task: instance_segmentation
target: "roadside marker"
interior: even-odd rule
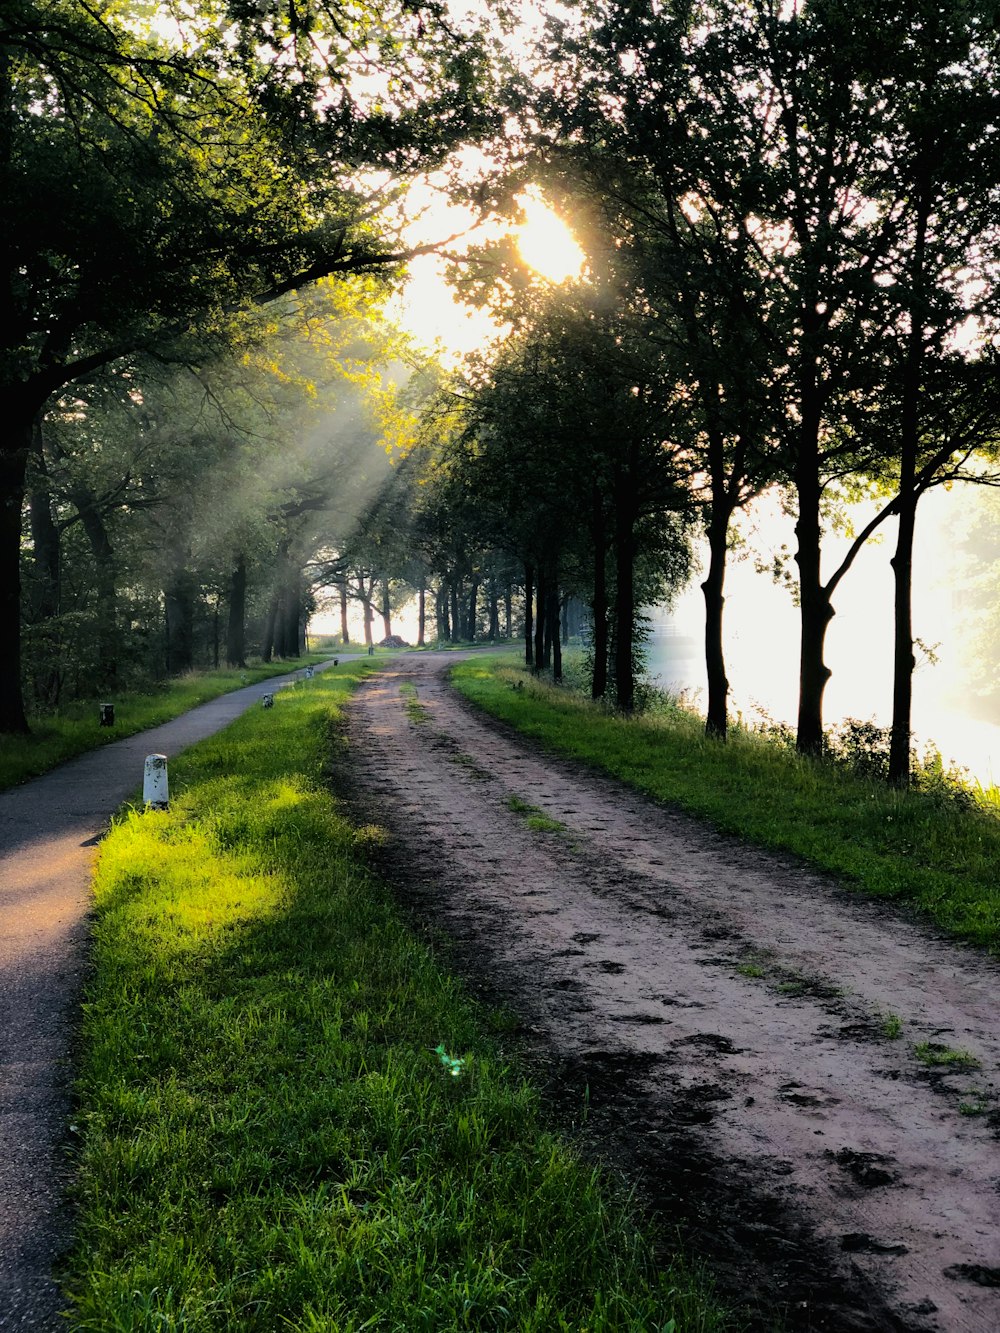
[[[162,754],[153,754],[146,757],[144,771],[143,800],[148,807],[159,810],[166,810],[169,804],[168,791],[167,757]]]

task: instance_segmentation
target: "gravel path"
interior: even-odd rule
[[[402,658],[363,685],[351,706],[352,780],[358,805],[390,827],[399,890],[418,915],[451,935],[455,960],[488,998],[513,1008],[550,1090],[570,1116],[583,1116],[596,1146],[632,1174],[645,1198],[713,1259],[725,1287],[765,1311],[782,1310],[791,1329],[996,1333],[1000,1326],[999,970],[995,962],[787,860],[748,848],[576,766],[547,757],[468,708],[444,683],[453,654]],[[917,1044],[971,1053],[976,1065],[928,1065],[917,1056]],[[511,799],[542,811],[559,828],[533,828]],[[892,1013],[903,1021],[895,1040],[885,1020]]]
[[[90,752],[33,781],[0,794],[0,1330],[65,1328],[52,1268],[68,1243],[64,1144],[67,1131],[71,1046],[84,969],[92,866],[98,841],[119,804],[141,792],[144,757],[152,752],[172,755],[225,727],[266,693],[300,678],[296,672],[229,693],[159,727]]]

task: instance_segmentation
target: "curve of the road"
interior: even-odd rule
[[[60,1295],[51,1271],[68,1241],[63,1152],[69,1108],[71,1042],[85,961],[91,873],[97,844],[115,810],[142,787],[144,757],[152,752],[171,756],[225,727],[264,696],[301,678],[301,671],[269,679],[221,696],[165,724],[99,748],[17,788],[0,793],[0,1330],[62,1328]]]
[[[740,844],[618,785],[525,744],[464,704],[445,682],[450,656],[402,657],[362,685],[349,707],[353,797],[390,828],[389,866],[414,911],[453,938],[453,954],[486,993],[516,1011],[554,1091],[587,1106],[590,1132],[634,1174],[647,1199],[670,1220],[683,1218],[697,1245],[731,1270],[734,1290],[759,1294],[762,1309],[781,1307],[790,1329],[995,1333],[1000,1326],[999,969],[994,961],[792,862]],[[930,1066],[919,1056],[923,1052],[967,1051],[977,1064]]]

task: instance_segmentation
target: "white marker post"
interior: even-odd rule
[[[150,808],[160,810],[166,810],[169,804],[168,789],[167,756],[160,754],[153,754],[146,757],[144,769],[143,802]]]

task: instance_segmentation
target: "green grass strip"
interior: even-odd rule
[[[336,651],[268,664],[256,663],[243,670],[225,668],[209,671],[193,671],[169,681],[146,693],[113,693],[102,697],[115,704],[115,724],[103,729],[99,724],[99,709],[97,700],[76,700],[55,711],[30,717],[30,736],[0,735],[0,791],[39,775],[77,755],[159,725],[221,695],[335,656]]]
[[[73,1329],[107,1333],[123,1330],[400,1330],[716,1330],[727,1321],[679,1264],[663,1268],[616,1181],[584,1164],[544,1126],[537,1094],[504,1065],[500,1015],[492,1026],[400,921],[387,889],[364,866],[364,852],[382,831],[351,827],[324,786],[324,763],[350,763],[334,726],[343,701],[369,665],[351,662],[307,691],[290,692],[171,761],[171,811],[124,813],[101,846],[97,875],[93,975],[86,994],[77,1110],[78,1232],[65,1276]]]
[[[1000,819],[986,810],[963,810],[945,796],[930,792],[901,792],[802,757],[753,735],[736,732],[726,744],[705,738],[701,721],[678,707],[628,719],[605,712],[581,696],[532,678],[508,656],[494,655],[456,664],[450,677],[466,698],[554,751],[578,757],[650,795],[711,821],[715,827],[766,847],[790,851],[877,896],[905,901],[954,934],[1000,953]]]

